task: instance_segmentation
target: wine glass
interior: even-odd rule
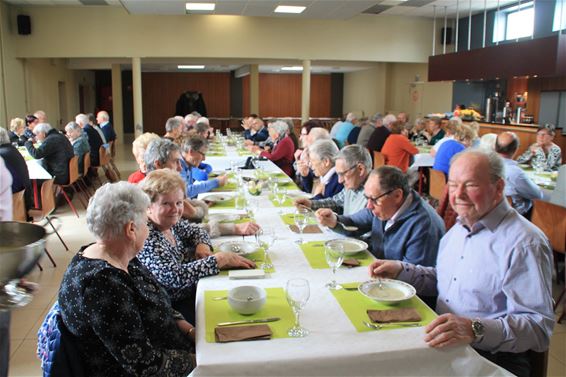
[[[287,300],[293,311],[295,316],[295,324],[288,332],[289,337],[304,337],[310,334],[308,330],[300,326],[300,312],[306,304],[310,296],[310,290],[308,281],[305,279],[300,278],[296,279],[291,279],[287,281],[286,290],[286,294]]]
[[[325,286],[332,290],[338,290],[343,287],[336,283],[335,276],[336,278],[336,270],[342,263],[344,259],[344,249],[342,244],[337,242],[330,242],[325,245],[325,257],[326,261],[332,270],[332,280]]]
[[[280,208],[281,207],[286,200],[287,190],[283,187],[277,186],[277,187],[274,193],[274,197]],[[279,212],[280,214],[283,213],[282,209],[280,209]]]
[[[298,207],[294,213],[294,220],[295,224],[299,230],[300,234],[300,238],[298,240],[294,241],[299,244],[303,243],[303,234],[304,230],[308,224],[310,219],[310,210],[304,207]]]
[[[256,234],[256,239],[259,247],[262,247],[264,251],[264,260],[261,266],[262,269],[267,270],[273,268],[273,265],[269,261],[269,250],[276,240],[276,236],[275,232],[273,228],[267,227],[258,230]]]

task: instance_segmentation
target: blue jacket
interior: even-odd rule
[[[333,196],[337,194],[344,189],[342,184],[338,182],[338,176],[335,172],[331,177],[329,181],[325,186],[323,193],[317,195],[311,198],[311,200],[314,200],[328,198]]]
[[[409,207],[404,211],[390,228],[384,230],[386,222],[383,222],[373,215],[370,209],[366,208],[349,216],[338,216],[339,221],[347,225],[354,225],[358,227],[358,235],[371,231],[371,251],[376,257],[393,260],[398,260],[424,266],[435,266],[439,243],[445,232],[445,227],[442,219],[429,204],[424,201],[416,192],[412,190],[413,200]],[[335,230],[340,233],[347,234],[338,224]]]
[[[199,181],[204,181],[208,180],[208,176],[212,171],[212,166],[203,162],[201,162],[201,164],[197,167],[192,167],[192,176],[194,180]]]
[[[458,153],[462,151],[466,148],[463,144],[455,140],[448,140],[443,143],[439,148],[436,154],[433,169],[442,171],[448,176],[450,166],[450,162],[453,156]]]
[[[262,129],[252,135],[250,130],[246,130],[244,133],[244,138],[253,141],[256,146],[259,142],[263,142],[268,139],[269,135],[267,127],[263,127]]]
[[[192,199],[197,197],[201,193],[208,192],[215,188],[219,187],[219,183],[218,179],[213,179],[205,181],[195,181],[195,177],[194,179],[192,169],[184,160],[185,159],[180,159],[182,169],[180,173],[181,176],[185,182],[186,186],[187,197]]]

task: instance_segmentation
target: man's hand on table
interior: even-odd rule
[[[425,333],[427,334],[424,339],[428,345],[434,348],[440,348],[465,344],[471,344],[475,338],[472,328],[472,320],[468,318],[457,316],[448,312],[447,314],[442,314],[425,327]]]
[[[238,235],[251,235],[256,234],[260,227],[259,225],[253,222],[244,222],[246,223],[235,224],[235,234]]]
[[[325,208],[321,208],[316,211],[315,214],[316,217],[318,222],[322,225],[326,226],[330,228],[335,228],[337,224],[337,216],[331,209]]]
[[[294,201],[294,205],[297,207],[304,207],[311,208],[312,206],[312,201],[306,198],[299,198]]]
[[[393,279],[397,278],[402,270],[403,266],[400,261],[392,260],[383,260],[377,259],[368,266],[368,271],[369,275],[373,278],[389,278]]]
[[[221,175],[216,178],[218,181],[220,186],[223,186],[227,183],[228,177],[227,175]]]

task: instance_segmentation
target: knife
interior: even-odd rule
[[[217,326],[226,326],[235,325],[246,324],[261,323],[274,322],[280,320],[280,317],[268,317],[270,318],[258,319],[243,320],[239,321],[225,322],[218,323]]]

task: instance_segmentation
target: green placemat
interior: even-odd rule
[[[262,248],[261,248],[256,251],[256,252],[245,255],[244,257],[253,261],[256,263],[256,268],[261,268],[259,267],[263,264],[265,255]],[[269,273],[270,274],[275,273],[275,267],[271,267],[273,268],[264,269],[265,273]],[[221,270],[223,271],[220,271],[219,275],[224,276],[228,276],[230,271],[226,270]],[[268,255],[267,260],[269,264],[273,265],[270,255]]]
[[[294,199],[287,196],[287,199],[281,204],[283,205],[279,205],[279,203],[273,199],[272,195],[270,195],[270,200],[272,204],[276,207],[292,207],[293,205]]]
[[[224,186],[220,186],[216,188],[211,190],[211,191],[222,192],[233,192],[237,190],[237,186],[236,183],[227,182]]]
[[[287,225],[295,225],[295,217],[294,213],[290,213],[281,215],[280,216],[283,222]],[[317,221],[316,220],[313,215],[309,220],[308,225],[318,225]]]
[[[217,202],[212,206],[209,208],[215,209],[228,208],[235,208],[235,198],[231,198],[231,199],[225,201],[219,202]]]
[[[332,290],[331,292],[338,302],[342,309],[358,332],[363,332],[376,331],[365,326],[362,321],[370,321],[366,311],[369,309],[376,310],[385,310],[405,308],[413,308],[417,310],[421,316],[423,326],[429,324],[438,315],[424,303],[421,299],[416,296],[411,299],[396,305],[387,305],[379,303],[366,297],[357,291],[351,291],[350,290]],[[389,329],[397,329],[402,327],[393,325],[387,325],[387,327],[378,331],[383,331]],[[345,287],[357,287],[360,283],[350,283],[348,284],[340,284]]]
[[[432,146],[417,146],[419,153],[430,153]]]
[[[208,157],[225,157],[227,155],[226,152],[220,151],[210,151],[206,153],[207,158]]]
[[[252,156],[255,154],[250,151],[246,149],[238,149],[237,152],[239,156]]]
[[[289,338],[287,333],[294,323],[294,315],[291,308],[287,302],[285,292],[283,288],[266,288],[267,298],[266,303],[260,311],[252,315],[242,315],[237,313],[231,308],[226,300],[213,300],[214,297],[227,296],[228,290],[213,290],[205,291],[205,312],[206,324],[205,328],[206,332],[205,337],[207,342],[211,343],[215,342],[214,329],[217,323],[231,321],[266,318],[271,317],[281,317],[279,321],[267,323],[272,332],[272,338]]]
[[[305,257],[313,269],[329,269],[329,265],[327,263],[325,259],[324,252],[324,241],[313,241],[309,242],[301,243],[300,247],[302,250]],[[374,261],[374,257],[366,251],[360,252],[350,256],[347,256],[346,259],[353,258],[357,259],[360,263],[360,266],[368,266]],[[341,265],[340,269],[349,268]],[[339,271],[337,273],[339,276]]]

